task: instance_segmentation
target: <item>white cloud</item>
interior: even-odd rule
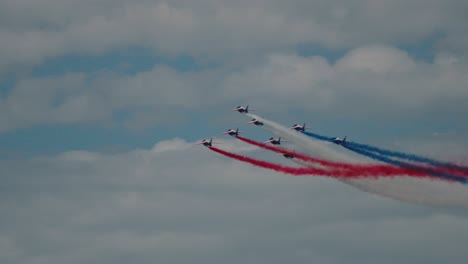
[[[279,112],[299,106],[298,109],[323,112],[330,116],[334,116],[344,113],[351,118],[359,116],[366,119],[380,117],[414,118],[428,112],[444,113],[445,115],[460,116],[468,110],[462,105],[468,94],[463,87],[467,80],[466,73],[468,69],[466,61],[453,59],[448,55],[439,55],[432,63],[416,61],[397,48],[385,46],[367,46],[350,51],[333,64],[320,57],[305,58],[290,54],[272,55],[266,60],[227,77],[226,86],[231,97],[260,102],[260,107],[270,110],[273,108]]]
[[[401,1],[269,1],[259,0],[241,1],[185,0],[163,1],[138,0],[130,2],[119,0],[80,1],[68,0],[0,0],[0,73],[15,73],[41,63],[47,58],[70,54],[98,55],[138,47],[146,48],[166,57],[188,55],[216,66],[202,71],[182,72],[162,65],[130,76],[110,72],[75,73],[43,78],[21,77],[0,100],[0,132],[41,124],[112,123],[116,113],[126,113],[131,117],[123,122],[125,127],[137,130],[162,123],[179,122],[189,110],[200,114],[241,102],[250,102],[261,112],[291,113],[300,109],[304,114],[323,113],[332,121],[344,113],[349,120],[357,117],[367,120],[394,117],[399,120],[430,117],[430,122],[438,122],[434,112],[459,124],[465,124],[467,91],[467,68],[466,0],[432,1],[421,0]],[[309,263],[313,260],[322,263],[438,263],[448,260],[463,261],[467,235],[463,228],[468,219],[464,212],[413,206],[367,194],[333,180],[307,177],[290,177],[235,162],[180,138],[156,143],[153,148],[109,155],[82,150],[65,152],[53,157],[0,161],[1,189],[0,259],[2,263],[198,263]],[[334,63],[321,56],[302,57],[292,52],[298,45],[319,47],[326,50],[343,49],[350,51]],[[420,62],[396,46],[426,43],[434,37],[434,61]],[[236,141],[223,139],[219,147],[256,156],[255,148]],[[413,186],[402,180],[402,193],[414,190]],[[380,186],[390,191],[398,185],[381,182]],[[426,143],[424,152],[440,156]],[[212,111],[209,117],[216,119],[220,112]],[[403,142],[408,149],[413,141]],[[282,157],[270,156],[285,163]],[[451,149],[460,146],[451,142]]]
[[[350,51],[333,63],[320,56],[302,57],[295,54],[273,54],[253,64],[245,65],[234,70],[224,67],[199,71],[180,72],[166,66],[156,66],[150,70],[132,75],[120,75],[110,72],[100,72],[88,74],[72,73],[63,76],[25,79],[18,82],[6,97],[0,100],[0,132],[37,124],[52,123],[112,122],[115,113],[124,111],[129,113],[123,124],[126,128],[138,131],[147,126],[155,126],[161,123],[168,124],[182,122],[185,111],[204,111],[241,102],[248,102],[265,112],[272,111],[281,112],[294,109],[309,112],[321,111],[332,117],[345,114],[350,118],[392,118],[407,119],[424,117],[428,112],[448,116],[459,122],[468,110],[463,102],[468,98],[468,94],[464,86],[467,81],[468,64],[463,58],[447,53],[437,54],[432,62],[416,61],[405,52],[390,46],[374,45],[361,47]]]
[[[239,55],[261,53],[293,48],[297,45],[306,43],[336,48],[352,48],[370,43],[405,44],[421,41],[438,34],[442,35],[440,47],[466,52],[466,36],[462,25],[466,24],[466,17],[462,11],[466,9],[466,4],[457,0],[447,1],[371,1],[367,0],[315,2],[299,0],[285,2],[257,0],[236,2],[207,0],[194,2],[190,1],[134,1],[130,4],[123,1],[68,1],[44,0],[40,1],[5,1],[1,2],[0,54],[2,58],[1,70],[11,69],[12,65],[27,65],[40,63],[45,58],[69,53],[102,54],[113,50],[131,47],[147,47],[163,54],[188,54],[205,58],[230,59]]]
[[[8,94],[0,105],[2,119],[7,121],[0,123],[0,131],[4,131],[13,128],[22,128],[37,124],[60,123],[77,123],[94,121],[109,117],[110,114],[108,105],[105,105],[98,93],[87,85],[87,76],[79,73],[72,73],[56,77],[36,78],[32,78],[20,80]]]
[[[397,49],[384,46],[369,46],[367,47],[363,47],[353,50],[347,54],[337,62],[337,67],[342,67],[344,72],[349,71],[370,71],[374,73],[379,73],[386,74],[394,72],[408,72],[415,66],[415,62],[409,57],[407,53]]]
[[[66,161],[75,162],[73,161],[80,162],[92,162],[97,161],[95,160],[101,156],[99,154],[87,151],[69,151],[67,152],[61,153],[57,158],[56,156],[57,159]]]
[[[9,186],[0,193],[0,208],[4,213],[0,227],[0,257],[8,263],[81,263],[85,262],[114,263],[151,263],[157,261],[176,263],[196,262],[211,263],[283,263],[287,260],[297,263],[309,263],[311,259],[324,259],[328,263],[375,263],[376,259],[383,263],[391,263],[397,254],[400,263],[436,263],[442,259],[463,260],[463,245],[467,244],[463,225],[467,220],[466,214],[452,210],[418,207],[366,194],[334,180],[309,177],[292,177],[255,168],[217,155],[202,147],[184,148],[170,148],[163,146],[185,146],[190,143],[177,138],[155,144],[157,151],[139,150],[109,155],[79,151],[38,159],[0,161],[3,186]],[[425,238],[424,247],[420,246],[421,236]],[[392,248],[392,254],[387,254],[385,248]]]
[[[153,146],[152,150],[151,151],[156,153],[160,152],[171,151],[182,151],[187,149],[192,146],[190,144],[184,140],[179,138],[175,138],[175,139],[164,141],[159,142]]]
[[[37,124],[60,123],[77,123],[103,121],[110,121],[115,111],[128,110],[133,113],[145,113],[151,112],[152,118],[146,115],[146,120],[126,121],[128,125],[133,126],[137,129],[146,123],[151,124],[165,122],[171,122],[171,118],[177,119],[177,114],[184,110],[197,108],[202,102],[209,106],[210,100],[205,102],[205,95],[210,93],[215,88],[212,84],[217,82],[217,70],[210,72],[184,73],[162,66],[157,66],[151,70],[133,75],[118,75],[114,73],[101,72],[88,74],[74,73],[51,77],[37,78],[29,78],[19,81],[5,97],[0,100],[0,128],[0,132],[18,128],[22,128]]]
[[[131,2],[102,0],[85,2],[48,0],[4,1],[0,3],[0,69],[16,72],[17,66],[41,63],[45,58],[69,54],[107,54],[113,51],[136,47],[148,48],[164,56],[190,55],[202,63],[216,61],[210,69],[194,72],[180,72],[170,67],[160,66],[132,75],[104,72],[95,72],[88,75],[78,73],[61,76],[40,78],[22,77],[5,97],[0,99],[0,132],[47,123],[83,123],[96,122],[110,124],[116,112],[127,112],[129,117],[122,122],[125,128],[136,131],[165,122],[178,122],[184,118],[183,111],[206,110],[212,107],[248,101],[267,111],[283,112],[295,105],[308,112],[322,111],[334,116],[345,113],[350,117],[400,117],[409,113],[413,117],[427,113],[439,112],[457,118],[468,112],[463,103],[467,98],[465,83],[468,69],[462,46],[466,16],[461,11],[465,5],[457,1],[374,1],[362,0],[350,2],[331,1],[322,3],[298,0],[290,2],[260,0],[233,2],[205,0],[195,3],[188,1],[136,1]],[[417,61],[404,51],[397,49],[396,45],[420,43],[433,36],[441,36],[435,47],[441,50],[431,62]],[[291,53],[299,45],[350,49],[348,53],[333,63],[320,56],[305,58]]]

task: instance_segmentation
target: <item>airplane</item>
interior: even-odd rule
[[[338,137],[332,138],[332,140],[335,144],[342,145],[344,142],[345,144],[346,138],[346,136],[342,139]]]
[[[235,107],[237,108],[231,109],[234,111],[238,111],[240,113],[248,113],[249,111],[249,105],[245,106],[247,107],[239,106]]]
[[[229,129],[225,132],[222,134],[227,134],[231,136],[237,136],[240,134],[238,133],[243,133],[238,131],[240,130],[237,128],[236,130],[230,129]]]
[[[252,124],[259,126],[263,126],[264,125],[263,122],[260,121],[254,118],[255,119],[253,119],[249,122],[247,123]]]
[[[211,137],[209,141],[206,139],[204,139],[200,142],[196,144],[201,144],[205,146],[206,147],[211,147],[213,143],[212,138]]]
[[[280,137],[277,139],[272,137],[267,141],[263,143],[270,143],[274,145],[280,145],[281,143],[281,137]]]
[[[303,125],[295,124],[291,127],[290,128],[295,130],[297,131],[304,132],[305,130],[305,122]]]

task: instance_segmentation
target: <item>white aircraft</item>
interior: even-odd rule
[[[236,130],[230,129],[229,129],[225,132],[222,134],[227,134],[231,136],[238,136],[239,134],[240,133],[244,133],[239,131],[238,127]]]
[[[305,128],[306,124],[304,123],[303,125],[295,124],[291,127],[290,128],[295,130],[297,131],[304,132],[305,130]]]
[[[248,113],[249,111],[249,105],[245,106],[247,107],[239,106],[235,107],[237,108],[231,109],[234,111],[238,111],[240,113]]]
[[[205,146],[206,147],[211,147],[213,143],[212,138],[209,139],[211,140],[204,139],[200,142],[196,143],[197,144],[201,144]]]
[[[270,139],[264,142],[265,143],[270,143],[274,145],[280,145],[281,143],[281,137],[277,138],[278,139],[271,137]],[[284,140],[283,141],[284,143]]]
[[[264,125],[263,122],[260,121],[254,118],[255,119],[253,119],[247,123],[252,124],[259,126],[263,126]]]
[[[342,139],[338,137],[332,138],[332,140],[335,144],[342,145],[344,142],[345,144],[346,138],[346,136]]]

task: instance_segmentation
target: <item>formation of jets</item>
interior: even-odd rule
[[[270,137],[267,141],[263,142],[265,144],[269,143],[275,145],[279,145],[287,140],[282,140],[281,137],[277,138]],[[244,106],[238,106],[231,110],[241,113],[249,113],[249,105]],[[306,124],[304,123],[303,125],[295,124],[289,128],[293,129],[299,132],[304,132],[306,129]],[[336,137],[331,139],[331,141],[338,145],[343,145],[346,141],[346,136],[343,138]],[[240,132],[238,128],[236,130],[232,129],[229,129],[223,133],[234,137],[238,136]],[[210,140],[205,139],[196,144],[201,144],[207,147],[211,147],[215,142],[212,141],[211,137]],[[253,124],[257,126],[263,126],[264,124],[263,122],[255,118],[248,122],[249,124]],[[289,153],[280,154],[288,159],[294,158],[294,155]]]

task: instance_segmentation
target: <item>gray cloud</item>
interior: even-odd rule
[[[406,52],[387,46],[367,46],[350,51],[333,64],[321,57],[304,58],[293,54],[285,54],[271,55],[267,60],[228,77],[226,83],[229,96],[244,98],[244,100],[259,101],[262,108],[272,104],[278,112],[298,105],[309,111],[320,111],[332,116],[345,112],[348,117],[354,117],[371,118],[376,116],[385,117],[412,118],[416,115],[422,115],[429,112],[450,113],[460,117],[468,110],[463,107],[463,102],[467,95],[463,85],[466,81],[467,64],[463,61],[451,60],[449,55],[440,54],[430,63],[415,61]],[[263,104],[261,98],[267,98]]]
[[[283,263],[287,261],[297,263],[308,263],[312,260],[319,260],[325,263],[341,263],[345,261],[352,263],[437,263],[448,258],[454,261],[462,261],[464,257],[463,249],[468,237],[464,227],[468,219],[466,213],[460,211],[418,207],[381,198],[358,191],[334,180],[308,177],[291,177],[255,168],[229,160],[179,139],[157,143],[152,149],[109,155],[79,151],[68,152],[51,157],[40,157],[24,160],[2,161],[1,172],[3,182],[0,203],[3,214],[0,230],[0,255],[3,263],[127,263],[131,261],[135,263],[200,263]],[[236,151],[243,147],[240,143],[228,141],[226,148]],[[249,156],[257,154],[248,150]]]
[[[109,115],[100,100],[95,91],[91,91],[86,84],[87,77],[83,74],[76,74],[72,73],[57,77],[43,78],[32,78],[20,80],[8,94],[6,98],[0,102],[1,118],[0,131],[8,130],[12,128],[22,128],[37,124],[58,123],[78,123],[99,120]]]
[[[434,119],[441,115],[450,117],[458,123],[468,111],[464,103],[468,98],[466,88],[468,67],[465,60],[447,53],[440,53],[430,62],[417,61],[400,49],[383,45],[372,45],[353,49],[333,63],[320,56],[302,57],[295,54],[272,54],[254,64],[245,65],[235,70],[225,67],[195,71],[181,72],[166,66],[156,66],[150,70],[132,75],[124,75],[111,72],[100,72],[88,74],[77,73],[54,77],[34,78],[21,80],[0,103],[0,132],[43,123],[70,123],[104,121],[111,122],[114,114],[120,111],[125,111],[130,113],[124,124],[127,128],[137,130],[171,121],[166,112],[173,112],[176,121],[178,111],[203,111],[241,102],[250,102],[265,112],[299,109],[309,112],[321,111],[330,116],[338,116],[345,112],[349,118],[366,119],[389,117],[409,120],[435,114]]]
[[[14,65],[27,65],[40,63],[45,57],[58,56],[72,52],[90,54],[100,54],[113,50],[131,47],[147,47],[163,54],[188,54],[217,60],[235,57],[241,54],[255,54],[294,48],[297,44],[312,44],[335,48],[352,48],[370,43],[409,44],[440,35],[440,48],[466,52],[466,36],[463,25],[467,22],[463,12],[467,7],[465,1],[371,1],[367,0],[351,1],[306,1],[300,0],[284,2],[259,0],[230,2],[207,0],[194,2],[190,1],[134,1],[130,4],[123,1],[69,1],[43,0],[39,1],[5,1],[1,2],[0,54],[3,59],[0,69],[5,70]]]
[[[430,113],[438,112],[463,126],[467,112],[467,66],[466,1],[372,1],[368,0],[346,1],[224,1],[202,0],[148,1],[5,0],[0,2],[0,75],[41,64],[47,58],[70,54],[99,55],[129,48],[145,48],[165,56],[189,55],[203,62],[216,62],[217,68],[184,72],[159,65],[145,72],[127,75],[110,72],[76,73],[38,78],[22,77],[0,99],[0,132],[42,124],[98,122],[102,124],[112,123],[116,113],[126,113],[130,117],[122,123],[128,129],[139,130],[162,123],[175,122],[188,111],[202,112],[240,102],[250,102],[263,112],[285,112],[300,109],[306,113],[321,112],[333,117],[346,113],[347,117],[366,119],[392,117],[400,120],[431,116],[431,122],[438,122]],[[71,151],[50,157],[0,160],[0,210],[0,263],[7,263],[214,263],[421,263],[462,262],[468,238],[466,230],[467,212],[456,209],[430,208],[406,204],[362,192],[334,180],[309,177],[291,177],[234,162],[180,139],[156,143],[151,149],[111,154],[94,153],[83,150]],[[399,141],[407,150],[412,146],[438,156],[449,147],[453,153],[465,153],[453,139],[463,135],[456,134],[441,146],[433,141]],[[396,46],[425,42],[434,38],[436,55],[433,61],[418,61]],[[302,57],[292,52],[299,45],[321,47],[326,50],[343,49],[350,51],[333,63],[320,56]],[[236,142],[226,141],[222,148],[286,162],[276,155],[268,156]]]

